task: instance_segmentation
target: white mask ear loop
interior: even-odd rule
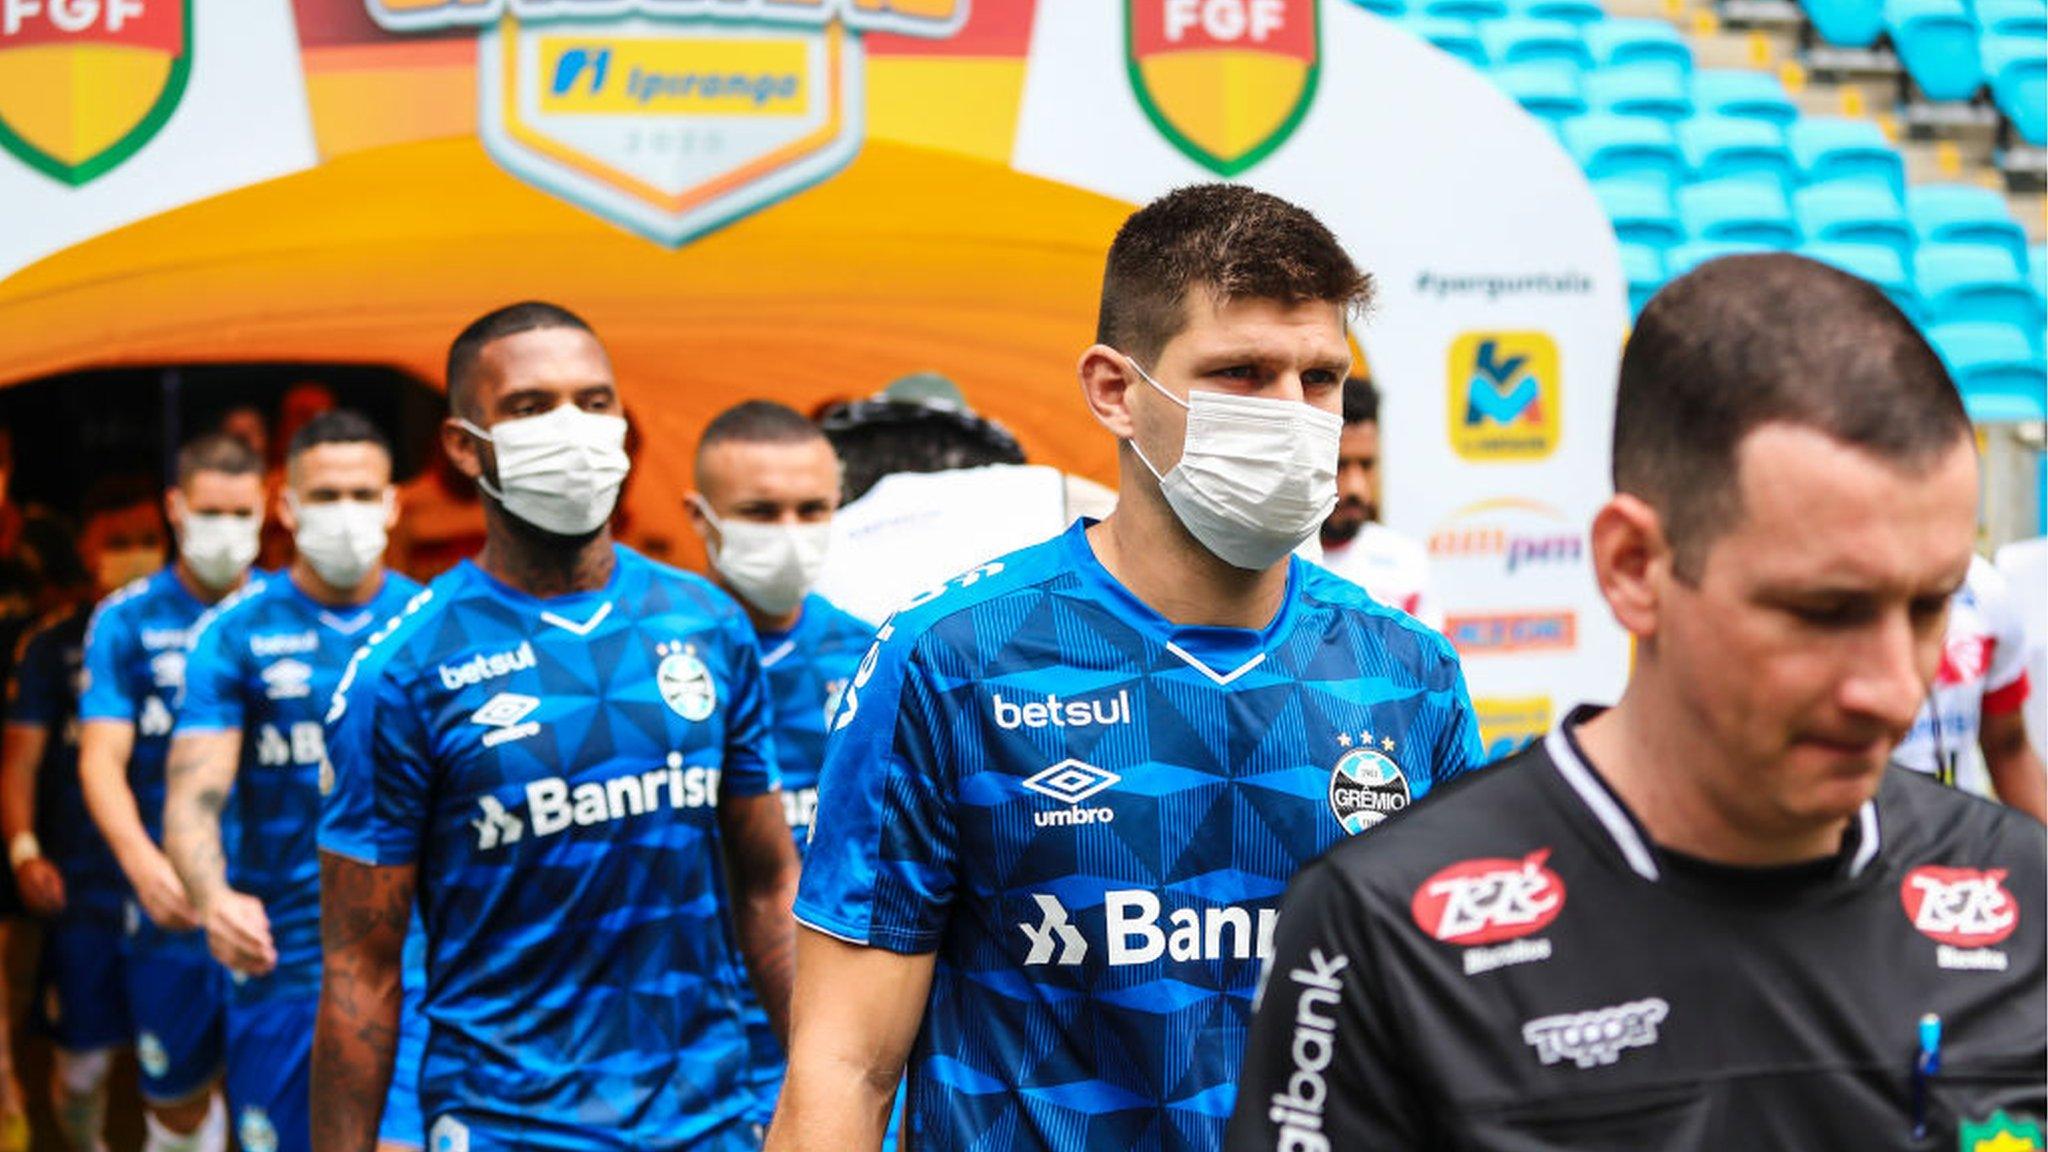
[[[1139,374],[1142,379],[1163,397],[1186,410],[1191,411],[1191,405],[1174,395],[1149,374],[1134,358],[1119,352],[1128,365]],[[1137,442],[1136,437],[1132,436],[1126,440],[1141,462],[1157,481],[1164,482],[1164,476],[1149,460]]]

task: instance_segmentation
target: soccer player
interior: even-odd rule
[[[1345,381],[1342,413],[1344,422],[1339,451],[1337,505],[1319,530],[1324,566],[1365,588],[1378,601],[1399,608],[1434,628],[1441,628],[1442,618],[1430,589],[1427,553],[1423,546],[1381,523],[1379,505],[1381,441],[1379,417],[1380,394],[1371,380],[1356,376]]]
[[[1109,250],[1096,343],[1082,354],[1078,374],[1090,413],[1122,443],[1120,500],[1112,517],[980,566],[916,599],[882,627],[836,712],[798,904],[800,964],[790,1069],[769,1147],[822,1152],[877,1148],[894,1085],[910,1065],[905,1142],[929,1149],[1214,1149],[1219,1143],[1279,893],[1293,871],[1348,834],[1365,830],[1475,763],[1481,752],[1457,657],[1442,638],[1291,553],[1318,529],[1333,504],[1347,313],[1367,298],[1370,282],[1311,214],[1252,188],[1208,184],[1174,191],[1128,218]]]
[[[263,464],[243,442],[217,432],[196,439],[179,451],[176,487],[165,496],[165,507],[180,548],[177,562],[118,591],[100,604],[87,630],[84,685],[80,705],[80,777],[88,807],[132,888],[123,959],[149,1131],[146,1152],[182,1152],[224,1148],[227,1123],[214,1087],[222,1068],[222,1014],[226,974],[212,961],[183,884],[161,849],[165,764],[191,629],[202,614],[245,583],[258,550],[264,507]]]
[[[811,591],[824,559],[841,488],[839,461],[826,437],[798,412],[768,401],[748,401],[720,413],[704,430],[695,459],[696,490],[688,503],[693,522],[706,543],[715,582],[738,599],[754,627],[768,681],[785,814],[800,856],[809,836],[817,805],[817,779],[823,759],[827,721],[873,636],[872,628]],[[753,1082],[763,1108],[759,1122],[768,1123],[782,1078],[785,1054],[764,1013],[755,1004],[749,1011]]]
[[[0,743],[0,833],[27,910],[46,919],[39,979],[42,1022],[53,1042],[53,1110],[64,1141],[77,1152],[103,1152],[108,1079],[115,1051],[130,1044],[132,1034],[121,955],[122,909],[128,890],[118,865],[85,809],[78,776],[77,715],[89,602],[51,620],[25,638],[10,687],[4,743]],[[162,566],[166,542],[155,490],[144,480],[118,477],[97,484],[87,495],[77,547],[97,593],[103,596]]]
[[[1979,476],[1969,420],[1945,369],[1915,328],[1874,285],[1815,262],[1776,253],[1715,260],[1666,286],[1643,310],[1624,351],[1613,435],[1614,494],[1591,525],[1596,579],[1637,653],[1618,705],[1574,710],[1548,738],[1305,870],[1289,888],[1229,1136],[1230,1152],[1355,1149],[1585,1150],[1654,1148],[1682,1152],[2039,1147],[2048,1092],[2048,908],[2041,823],[1887,763],[1940,662],[1945,608],[1970,566]]]
[[[777,787],[768,690],[746,614],[706,580],[655,564],[612,541],[608,524],[628,467],[621,403],[606,353],[585,322],[555,305],[524,302],[478,318],[450,348],[444,450],[486,493],[488,541],[482,555],[442,575],[360,654],[336,695],[327,730],[333,778],[321,825],[324,974],[313,1061],[313,1134],[319,1152],[369,1152],[394,1060],[401,949],[416,891],[426,941],[428,1038],[419,1085],[430,1147],[468,1149],[744,1149],[759,1143],[733,938],[778,1036],[786,1032],[796,857]]]
[[[307,1152],[310,1052],[320,977],[318,826],[324,745],[322,719],[349,659],[377,625],[397,616],[419,586],[382,566],[388,530],[396,518],[390,449],[382,433],[360,414],[335,408],[302,425],[287,449],[280,520],[292,535],[296,556],[285,573],[216,607],[195,629],[167,768],[166,851],[185,884],[213,956],[234,975],[225,1016],[228,1105],[241,1147],[279,1152]],[[232,850],[224,846],[222,824],[229,817],[239,829]]]

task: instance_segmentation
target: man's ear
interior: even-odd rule
[[[1130,440],[1134,435],[1134,427],[1128,405],[1128,396],[1131,383],[1126,357],[1106,345],[1096,343],[1083,353],[1077,368],[1077,374],[1086,404],[1098,422],[1120,440]]]
[[[700,492],[693,490],[685,494],[683,502],[684,508],[691,524],[699,536],[709,546],[713,539],[714,529],[704,511],[704,498]]]
[[[441,443],[446,456],[458,472],[473,481],[479,479],[484,474],[483,446],[475,435],[469,431],[453,416],[443,420],[440,429]]]
[[[1671,578],[1673,557],[1659,514],[1647,503],[1634,495],[1616,494],[1596,513],[1591,530],[1592,559],[1596,580],[1618,623],[1639,640],[1656,635],[1663,591]]]

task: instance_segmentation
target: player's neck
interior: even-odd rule
[[[353,606],[367,603],[381,589],[385,576],[383,568],[376,568],[358,584],[350,588],[339,588],[325,581],[302,555],[292,562],[288,576],[298,590],[317,603],[332,606]]]
[[[1817,860],[1838,852],[1851,817],[1830,818],[1792,827],[1762,829],[1715,798],[1711,789],[1699,783],[1716,767],[1704,761],[1715,753],[1696,735],[1697,723],[1678,701],[1648,688],[1636,677],[1616,706],[1578,728],[1574,735],[1596,771],[1643,825],[1651,840],[1659,846],[1712,863],[1740,867],[1773,867]]]
[[[609,583],[616,562],[609,524],[587,537],[562,537],[528,525],[485,500],[486,545],[475,561],[478,567],[502,583],[537,598],[549,598],[600,589]]]
[[[217,590],[210,587],[200,580],[188,564],[181,558],[173,564],[174,575],[189,594],[203,604],[215,604],[240,587],[246,582],[248,575],[246,570],[233,583]]]
[[[1288,560],[1260,573],[1244,570],[1223,561],[1194,539],[1156,492],[1138,492],[1127,482],[1115,512],[1088,532],[1088,540],[1102,566],[1132,594],[1175,625],[1264,629],[1279,612],[1286,591]]]

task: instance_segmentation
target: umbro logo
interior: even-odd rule
[[[313,669],[304,662],[294,659],[284,659],[272,664],[261,673],[261,678],[266,686],[266,695],[272,700],[300,699],[310,696],[312,692]]]
[[[541,704],[537,698],[515,693],[499,693],[473,712],[470,718],[472,722],[490,729],[481,739],[486,748],[538,734],[541,729],[539,723],[525,720]]]
[[[1106,807],[1083,808],[1078,805],[1122,781],[1121,775],[1070,757],[1045,769],[1020,782],[1025,789],[1067,804],[1072,807],[1032,813],[1037,827],[1059,827],[1112,822],[1115,817],[1114,809]]]

